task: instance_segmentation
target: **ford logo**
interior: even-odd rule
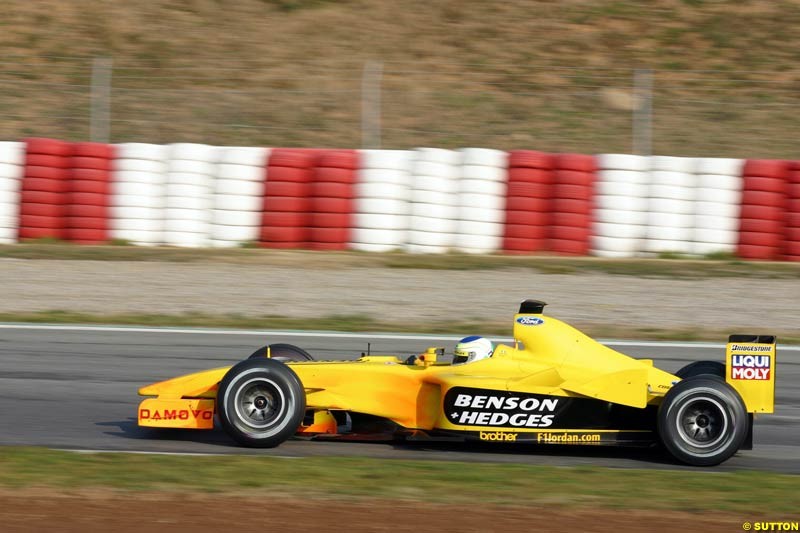
[[[527,326],[535,326],[540,325],[544,323],[543,319],[536,317],[532,317],[524,316],[516,319],[516,322],[522,325]]]

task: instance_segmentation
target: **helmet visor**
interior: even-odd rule
[[[475,357],[476,353],[477,352],[473,351],[456,348],[454,352],[453,364],[460,364],[468,362],[470,359]]]

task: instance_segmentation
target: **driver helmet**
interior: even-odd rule
[[[454,351],[453,364],[469,363],[491,357],[494,350],[493,344],[490,340],[480,336],[471,336],[461,339],[457,344]]]

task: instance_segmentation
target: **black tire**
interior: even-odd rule
[[[251,354],[248,359],[259,358],[266,358],[268,348],[272,359],[283,362],[292,362],[313,361],[314,359],[308,352],[294,345],[282,343],[276,343],[265,346],[258,349]]]
[[[216,402],[221,425],[232,438],[243,445],[253,447],[275,447],[294,435],[301,423],[305,413],[305,392],[300,380],[293,370],[280,362],[265,358],[257,359],[253,358],[242,361],[231,368],[220,382]]]
[[[672,387],[667,393],[658,411],[658,431],[661,441],[667,450],[679,461],[696,466],[710,466],[718,464],[726,460],[736,453],[745,441],[748,430],[748,417],[744,403],[738,393],[722,379],[705,374],[684,379]]]
[[[726,367],[724,363],[717,361],[704,360],[702,361],[695,361],[683,367],[675,373],[676,376],[683,379],[700,375],[712,375],[724,379],[726,375]]]

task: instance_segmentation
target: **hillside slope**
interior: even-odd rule
[[[380,85],[382,146],[390,147],[470,145],[594,152],[631,151],[631,110],[640,103],[631,90],[634,68],[653,69],[653,143],[655,152],[688,155],[796,157],[797,120],[792,116],[800,91],[800,32],[800,3],[794,0],[709,1],[695,0],[613,1],[552,1],[404,0],[193,0],[107,1],[5,0],[0,19],[0,50],[4,56],[0,74],[0,138],[13,139],[28,135],[48,135],[81,140],[89,137],[89,84],[93,57],[112,57],[111,130],[113,141],[139,140],[161,142],[184,140],[224,144],[361,146],[362,80],[365,63],[383,70],[371,78],[373,87]]]

